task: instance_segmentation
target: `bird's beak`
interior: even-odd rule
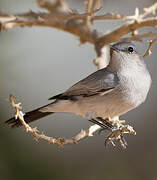
[[[112,57],[113,52],[119,52],[119,50],[112,45],[110,45],[110,57]]]
[[[115,51],[118,52],[120,50],[118,49],[112,45],[110,45],[110,49],[111,51]]]

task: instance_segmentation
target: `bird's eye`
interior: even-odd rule
[[[129,48],[128,46],[128,51],[129,53],[133,53],[134,52],[134,48],[130,46]]]

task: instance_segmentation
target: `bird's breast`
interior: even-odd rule
[[[123,95],[123,99],[128,103],[134,105],[135,107],[139,105],[144,102],[146,98],[150,88],[151,82],[151,77],[149,73],[149,72],[144,69],[138,69],[133,71],[129,71],[121,72],[120,76],[119,74],[120,84],[120,88]]]

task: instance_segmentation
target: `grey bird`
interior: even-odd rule
[[[29,112],[24,115],[25,121],[28,123],[37,120],[53,113],[62,112],[70,113],[74,113],[83,117],[99,125],[101,125],[99,122],[107,118],[113,118],[122,115],[135,108],[145,101],[151,84],[151,77],[148,71],[145,63],[142,57],[138,53],[135,46],[130,42],[120,42],[111,46],[110,51],[110,61],[107,67],[103,69],[97,71],[75,84],[70,88],[63,93],[52,97],[48,100],[53,100],[53,102],[49,104]],[[17,127],[21,126],[20,120],[13,118],[10,119],[5,122],[13,127]],[[113,126],[106,122],[106,125],[111,128]],[[92,116],[89,119],[89,114]]]

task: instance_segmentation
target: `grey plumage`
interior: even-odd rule
[[[115,116],[119,116],[135,108],[145,101],[148,92],[150,88],[151,82],[151,78],[145,63],[143,59],[139,56],[135,47],[132,43],[126,42],[122,42],[112,45],[110,53],[111,55],[109,65],[105,68],[97,71],[86,78],[80,81],[74,85],[62,94],[60,94],[49,99],[55,99],[54,102],[41,108],[38,108],[37,111],[41,113],[65,112],[74,113],[80,115],[86,118],[87,113],[92,113],[93,117],[114,118]],[[9,120],[6,122],[14,127],[19,125],[17,121],[16,122],[13,118]],[[27,112],[25,116],[29,119]]]
[[[116,73],[115,73],[108,71],[106,68],[104,69],[99,70],[94,73],[90,75],[86,78],[80,81],[74,85],[58,97],[58,98],[71,97],[81,96],[86,97],[94,95],[100,94],[114,88],[118,85],[118,81],[119,81],[117,76]],[[51,98],[50,99],[50,100],[56,98],[56,96],[55,96]]]

